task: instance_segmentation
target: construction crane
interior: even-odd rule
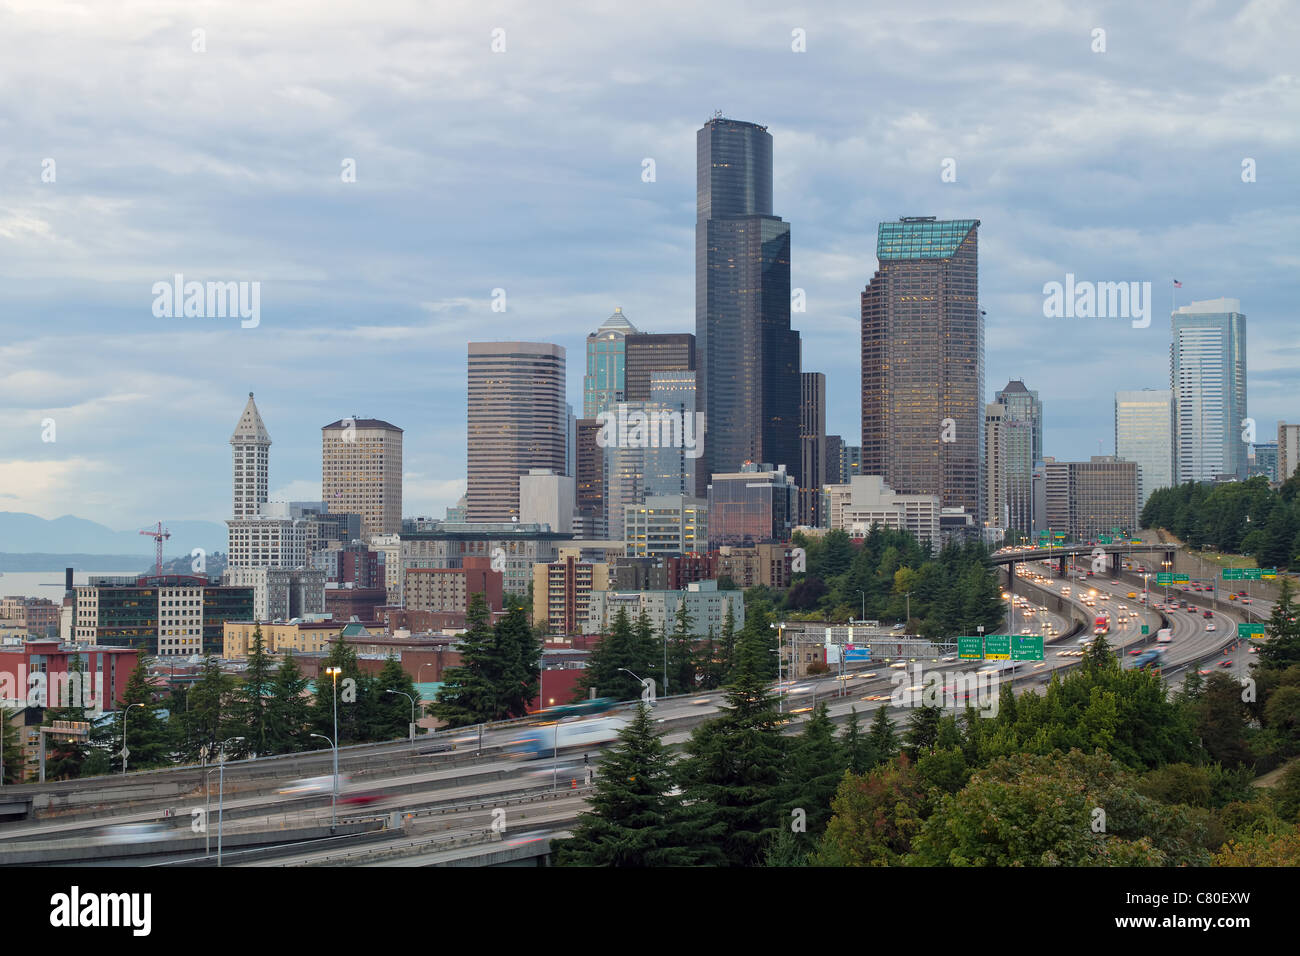
[[[162,574],[163,550],[163,541],[171,536],[169,531],[163,528],[162,523],[158,522],[156,530],[140,530],[139,534],[154,538],[156,543],[156,576],[161,578]]]

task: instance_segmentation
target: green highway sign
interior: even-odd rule
[[[984,657],[989,660],[1011,660],[1011,635],[987,635],[985,638]]]
[[[1225,581],[1230,580],[1241,580],[1244,578],[1243,569],[1237,568],[1225,568],[1222,573],[1222,576]]]
[[[1264,635],[1265,631],[1265,625],[1261,623],[1244,623],[1237,626],[1239,636],[1256,638]]]
[[[1168,585],[1174,583],[1174,577],[1172,573],[1159,572],[1156,576],[1156,583],[1159,585]]]
[[[958,652],[959,659],[981,659],[983,656],[982,637],[978,635],[973,636],[960,636],[957,638]]]
[[[1053,537],[1056,540],[1063,541],[1067,538],[1065,533],[1054,533]]]
[[[1141,627],[1141,635],[1149,635],[1149,626],[1144,623]]]
[[[1117,535],[1122,534],[1122,530],[1118,527],[1113,527],[1111,530],[1113,534]]]
[[[1173,576],[1173,583],[1188,583],[1190,579],[1188,574],[1183,574],[1175,573]]]
[[[1099,535],[1097,540],[1101,544],[1109,544],[1113,543],[1112,537],[1107,535]]]
[[[1040,661],[1044,659],[1043,640],[1041,635],[1020,635],[1013,638],[1012,659],[1016,661]]]

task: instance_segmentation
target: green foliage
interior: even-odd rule
[[[786,830],[799,823],[803,827],[792,832],[794,850],[806,854],[814,850],[817,841],[824,832],[831,815],[831,802],[847,769],[846,755],[835,739],[835,728],[828,715],[825,702],[819,704],[804,725],[801,733],[794,739],[787,764],[787,791],[786,818],[790,823]]]
[[[46,780],[74,779],[82,775],[83,767],[92,750],[89,740],[74,738],[60,738],[50,735],[47,739],[46,770]],[[55,721],[90,721],[92,716],[82,704],[82,700],[64,701],[68,706],[45,709],[43,726],[52,726]],[[85,675],[80,654],[74,654],[69,659],[68,670],[69,674]],[[10,754],[6,751],[5,755],[6,775],[9,771]]]
[[[147,679],[147,658],[141,656],[129,678],[122,697],[117,703],[117,721],[111,731],[116,744],[111,755],[110,768],[111,772],[120,772],[122,768],[121,746],[124,720],[125,724],[125,740],[128,751],[127,769],[141,770],[167,766],[171,763],[172,741],[167,726],[159,715],[154,693]],[[105,742],[101,734],[100,741]]]
[[[241,728],[241,735],[246,737],[241,751],[259,754],[277,752],[269,730],[269,699],[274,677],[274,663],[267,651],[259,623],[254,630],[243,679],[235,695],[235,721]]]
[[[267,715],[268,734],[273,753],[291,753],[312,749],[310,738],[306,737],[309,717],[309,704],[307,691],[309,682],[302,674],[291,652],[287,651],[276,672],[272,685]]]
[[[619,607],[612,626],[591,652],[575,694],[575,700],[586,699],[593,689],[596,697],[609,697],[619,701],[641,698],[642,684],[637,678],[648,679],[653,672],[645,669],[647,649],[632,627],[625,609]]]
[[[819,866],[883,866],[900,864],[920,830],[928,810],[926,787],[905,755],[866,774],[847,773],[838,789],[832,804],[833,816],[811,862]]]
[[[453,728],[523,716],[529,703],[537,696],[541,643],[534,634],[522,606],[514,603],[494,628],[488,624],[489,612],[481,591],[473,595],[467,614],[467,629],[461,640],[461,663],[456,667],[446,669],[437,700],[428,708],[431,714]]]
[[[22,751],[17,722],[18,712],[0,707],[0,752],[3,756],[4,774],[1,782],[9,784],[18,783],[25,766],[25,758]],[[76,766],[80,767],[80,760]]]
[[[581,815],[571,838],[553,844],[556,866],[610,866],[627,867],[684,866],[717,861],[717,854],[693,845],[682,799],[674,786],[671,757],[663,747],[648,708],[639,703],[635,717],[619,736],[619,743],[608,751],[600,762],[588,810]]]
[[[920,865],[993,866],[1130,866],[1203,865],[1209,857],[1201,845],[1202,833],[1185,808],[1164,806],[1136,792],[1134,775],[1104,752],[1088,755],[1075,750],[1065,754],[1034,755],[1020,754],[997,760],[978,771],[959,793],[944,797],[915,840],[909,862]]]
[[[1261,645],[1258,654],[1260,668],[1270,670],[1282,670],[1300,663],[1300,608],[1293,598],[1293,590],[1289,579],[1283,579],[1266,630],[1270,638]]]
[[[1299,565],[1300,551],[1296,541],[1300,528],[1300,502],[1294,477],[1278,491],[1271,490],[1265,477],[1255,477],[1243,482],[1234,482],[1212,487],[1192,482],[1154,492],[1144,506],[1141,516],[1142,527],[1166,529],[1193,548],[1209,545],[1226,552],[1252,555],[1260,567],[1294,568]]]

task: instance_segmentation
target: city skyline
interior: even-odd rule
[[[791,285],[806,292],[806,311],[791,316],[803,339],[803,367],[827,373],[828,434],[856,436],[857,295],[873,273],[876,224],[915,214],[981,219],[980,306],[987,311],[985,386],[1022,378],[1050,408],[1043,453],[1065,461],[1113,451],[1113,392],[1168,385],[1166,302],[1174,276],[1184,280],[1175,303],[1237,297],[1248,317],[1249,408],[1263,443],[1276,437],[1276,420],[1295,420],[1287,388],[1300,359],[1289,318],[1298,292],[1289,236],[1296,234],[1295,137],[1286,76],[1292,34],[1251,6],[1231,16],[1166,8],[1106,11],[1107,52],[1090,50],[1091,23],[1023,6],[993,13],[942,5],[928,12],[832,10],[790,25],[774,13],[741,26],[720,13],[671,8],[609,72],[617,81],[585,88],[563,109],[537,77],[560,68],[558,83],[591,70],[540,52],[564,30],[533,11],[508,17],[509,52],[492,58],[488,24],[461,12],[415,41],[440,42],[447,55],[418,94],[448,119],[433,132],[400,130],[392,110],[338,112],[379,95],[303,62],[303,51],[268,13],[285,62],[257,78],[229,77],[230,111],[214,107],[202,84],[225,50],[247,55],[237,13],[208,53],[192,54],[183,30],[172,54],[94,11],[59,42],[81,48],[84,71],[113,102],[126,134],[106,148],[99,129],[70,120],[71,88],[54,76],[16,117],[15,151],[0,158],[13,186],[0,210],[0,309],[8,318],[0,354],[0,412],[12,426],[0,438],[0,510],[87,517],[121,529],[179,516],[220,522],[229,517],[227,438],[235,397],[253,390],[277,437],[271,499],[319,500],[319,423],[354,414],[403,423],[405,513],[439,515],[465,491],[464,343],[488,339],[554,342],[573,354],[616,305],[648,333],[692,332],[694,132],[714,109],[768,126],[776,147],[773,208],[791,225]],[[1151,328],[1106,319],[1044,320],[1042,286],[1071,274],[1090,281],[1152,281]],[[150,286],[179,274],[201,281],[261,282],[261,322],[153,316]],[[180,110],[162,133],[160,108],[139,100],[118,61],[136,55],[176,81]],[[375,52],[383,38],[343,13],[325,13],[308,61],[334,43]],[[648,65],[679,60],[700,27],[719,39],[715,64],[687,66],[666,87]],[[5,58],[15,72],[52,51],[21,13]],[[818,106],[826,87],[881,89],[869,111]],[[573,44],[619,45],[627,24],[597,15]],[[984,77],[1012,64],[990,89],[963,90],[963,53],[977,49]],[[341,353],[353,374],[335,377],[326,403],[302,399]],[[482,84],[467,93],[438,85],[441,70]],[[566,399],[581,409],[581,375],[568,375]],[[375,5],[376,22],[397,23],[403,7]],[[807,28],[807,53],[790,50],[792,27]],[[734,67],[761,55],[768,80]],[[1257,181],[1242,181],[1244,158],[1258,163]],[[58,178],[42,182],[43,159],[55,160]],[[356,182],[339,178],[347,158],[356,161]],[[494,289],[505,289],[506,312],[493,312]],[[41,442],[46,418],[57,426],[57,441]],[[947,158],[955,161],[955,181],[941,179]]]

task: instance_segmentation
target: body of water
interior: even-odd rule
[[[0,575],[0,596],[44,597],[60,604],[64,594],[64,572],[59,570],[28,572],[6,572]],[[74,585],[86,585],[90,576],[138,576],[141,572],[137,569],[129,570],[97,570],[82,572],[74,572]]]

